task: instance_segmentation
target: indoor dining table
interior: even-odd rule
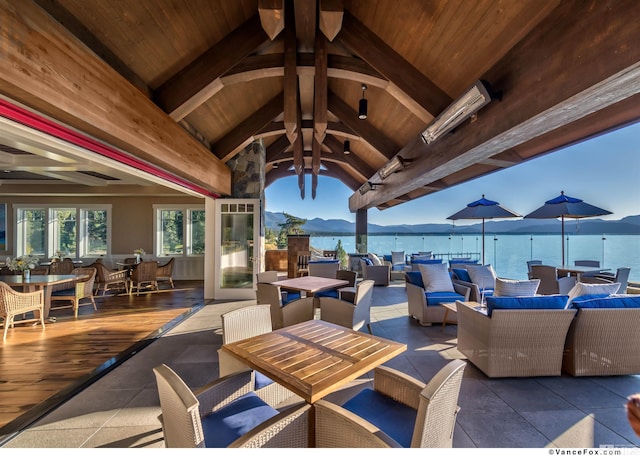
[[[44,291],[44,318],[48,320],[51,301],[52,285],[73,282],[79,279],[85,278],[87,276],[79,275],[69,274],[67,275],[31,275],[29,279],[24,279],[22,275],[0,275],[0,281],[5,282],[13,288],[19,288],[25,291],[33,291],[43,289]]]

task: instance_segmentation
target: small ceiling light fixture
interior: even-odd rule
[[[368,111],[367,106],[368,102],[366,101],[364,93],[366,89],[367,91],[367,86],[364,84],[362,84],[362,98],[359,102],[359,105],[358,118],[362,120],[368,119],[367,118]]]
[[[384,185],[379,183],[374,183],[370,181],[366,181],[360,188],[359,191],[362,196],[371,190],[376,190],[379,186]]]
[[[274,164],[273,162],[273,168],[276,169],[280,166],[279,165],[276,161]]]
[[[490,86],[486,81],[478,80],[461,96],[457,99],[439,115],[432,122],[422,134],[424,141],[428,144],[432,143],[444,134],[448,132],[473,115],[492,100],[492,94]]]
[[[411,159],[405,159],[399,156],[395,156],[382,167],[378,172],[379,177],[383,180],[392,174],[404,170],[406,165],[414,161]]]
[[[350,148],[350,141],[345,139],[344,144],[343,154],[349,154],[351,153]]]

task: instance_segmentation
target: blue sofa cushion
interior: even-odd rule
[[[429,292],[425,294],[428,307],[429,306],[433,306],[448,302],[454,302],[457,300],[464,301],[465,297],[457,293],[453,292]]]
[[[568,295],[548,295],[546,296],[520,297],[498,297],[490,296],[486,298],[487,302],[487,312],[488,316],[492,316],[492,311],[498,309],[524,309],[528,310],[535,309],[564,309],[568,301]]]
[[[405,270],[404,266],[406,265],[402,264],[394,264],[396,265],[392,265],[392,270],[397,271],[403,271]]]
[[[314,293],[315,298],[316,297],[329,297],[339,299],[339,295],[338,291],[334,289],[335,290],[330,290],[322,291]]]
[[[407,282],[420,287],[424,289],[424,285],[422,280],[422,276],[420,271],[407,271],[405,277]]]
[[[286,290],[287,292],[286,299],[283,299],[283,305],[285,305],[294,300],[300,299],[302,294],[298,291],[292,291]]]
[[[363,257],[362,259],[365,263],[365,264],[369,266],[373,266],[373,262],[370,258],[366,257]]]
[[[250,392],[236,399],[222,408],[208,415],[202,419],[202,424],[206,448],[223,448],[228,447],[231,443],[257,426],[278,414],[278,411],[271,407],[263,401],[254,393]]]
[[[342,407],[348,410],[376,426],[393,439],[404,448],[409,448],[410,446],[416,419],[417,411],[385,395],[379,393],[367,387],[345,403]]]
[[[308,264],[328,263],[338,263],[339,261],[340,260],[329,258],[325,259],[312,260],[308,261]]]
[[[577,309],[598,308],[640,308],[640,295],[635,295],[631,296],[625,295],[620,296],[611,296],[583,301],[581,302],[574,299],[573,304]]]
[[[389,262],[393,261],[392,260],[392,255],[383,255],[383,260]]]
[[[254,371],[254,390],[258,390],[267,386],[271,385],[273,382],[270,378],[261,373],[257,371]]]
[[[598,293],[594,294],[588,294],[579,296],[568,302],[567,307],[569,309],[573,309],[577,308],[574,304],[601,298],[605,298],[609,296],[609,294],[603,293]]]
[[[412,264],[440,264],[442,263],[442,259],[412,259]]]
[[[459,280],[472,283],[472,281],[467,270],[463,269],[453,268],[452,271],[454,273],[458,280]]]

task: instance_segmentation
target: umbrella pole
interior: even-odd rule
[[[562,222],[562,226],[561,231],[562,239],[561,237],[562,243],[562,266],[565,266],[565,253],[564,226],[564,216],[563,214],[561,218]]]
[[[485,264],[485,227],[484,222],[485,224],[485,220],[483,217],[482,222],[482,264]]]

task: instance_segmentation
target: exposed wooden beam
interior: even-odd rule
[[[416,159],[411,167],[386,179],[384,192],[354,193],[350,199],[351,212],[374,206],[419,186],[424,186],[471,166],[504,150],[516,149],[522,144],[558,131],[560,135],[555,138],[557,146],[568,143],[571,137],[562,127],[589,117],[594,119],[607,115],[607,107],[624,104],[626,100],[640,95],[640,48],[634,44],[640,42],[640,28],[628,26],[628,17],[640,16],[640,3],[630,0],[616,2],[586,4],[582,3],[561,3],[551,16],[542,22],[522,40],[485,76],[495,88],[504,94],[501,101],[490,104],[479,113],[476,122],[462,124],[455,132],[427,146],[419,137],[411,141],[401,151],[403,157]],[[638,119],[638,109],[625,111],[631,117]],[[618,117],[618,125],[624,120]]]
[[[295,0],[295,10],[296,32],[298,44],[298,49],[304,52],[308,52],[313,51],[314,46],[317,20],[317,9],[316,0]]]
[[[312,173],[311,178],[312,186],[312,190],[311,195],[313,200],[314,199],[315,201],[317,191],[318,179],[318,174],[316,173]]]
[[[266,174],[265,179],[265,187],[267,187],[277,180],[285,177],[294,176],[295,174],[294,172],[288,169],[288,167],[282,164],[276,169],[272,169]]]
[[[213,145],[212,150],[219,159],[226,162],[243,148],[255,139],[254,134],[262,129],[274,119],[282,113],[282,93],[273,98],[257,111],[239,124],[216,143]]]
[[[343,144],[338,139],[331,135],[327,135],[324,144],[330,148],[335,156],[340,156],[342,161],[350,166],[357,172],[362,175],[363,179],[362,183],[375,173],[376,171],[357,155],[353,152],[345,155],[343,152]]]
[[[336,39],[342,44],[364,60],[393,83],[410,98],[414,100],[435,117],[441,112],[452,102],[452,98],[444,92],[433,82],[414,67],[356,18],[345,10],[342,29]]]
[[[322,144],[326,133],[327,123],[327,99],[328,91],[327,68],[327,44],[326,39],[321,33],[316,34],[315,56],[314,99],[314,136],[317,142]]]
[[[261,27],[259,15],[256,14],[217,43],[186,67],[181,70],[156,90],[155,99],[160,107],[175,120],[181,120],[211,97],[211,95],[219,90],[220,81],[218,78],[269,39]]]
[[[287,137],[283,135],[270,145],[266,149],[266,163],[270,163],[277,159],[277,157],[285,151],[290,145],[289,141]]]
[[[345,171],[344,171],[340,165],[330,162],[326,162],[324,165],[327,170],[326,174],[339,180],[343,183],[353,191],[356,191],[361,185],[361,183]]]
[[[298,112],[300,104],[299,99],[299,88],[297,70],[297,45],[296,40],[295,17],[293,6],[293,2],[290,0],[287,3],[286,18],[287,28],[285,32],[284,41],[285,52],[284,53],[284,124],[287,136],[291,144],[295,142],[299,133]]]
[[[342,26],[342,22],[344,11],[343,0],[319,0],[319,28],[329,41],[332,41],[339,32]]]
[[[327,127],[327,133],[343,136],[354,139],[359,139],[359,136],[356,134],[348,127],[341,122],[328,122]],[[267,137],[285,134],[285,130],[283,122],[272,122],[255,134],[256,137]],[[307,119],[302,121],[301,130],[313,130],[313,120]]]
[[[285,28],[284,7],[284,0],[259,0],[258,9],[261,23],[264,30],[272,41],[274,40],[279,33]]]
[[[306,173],[302,172],[298,174],[298,185],[300,192],[300,196],[304,201],[305,195],[305,174]]]
[[[231,172],[226,166],[155,105],[139,90],[90,50],[42,9],[31,1],[17,2],[3,2],[0,6],[0,23],[12,25],[0,37],[0,52],[3,62],[13,62],[4,66],[0,74],[0,93],[54,119],[164,170],[217,194],[229,195],[231,188]]]
[[[293,142],[294,171],[299,175],[303,173],[304,169],[304,157],[303,159],[304,150],[303,137],[302,132],[299,132],[294,143]],[[302,123],[301,116],[301,109],[299,105],[297,107],[297,123]],[[304,180],[301,185],[304,186]],[[303,193],[303,186],[301,190]]]
[[[393,143],[390,139],[386,137],[368,122],[364,122],[358,118],[357,112],[348,106],[345,102],[332,92],[328,93],[328,109],[335,115],[345,124],[372,147],[384,156],[389,159],[393,157],[399,149],[397,145]]]

